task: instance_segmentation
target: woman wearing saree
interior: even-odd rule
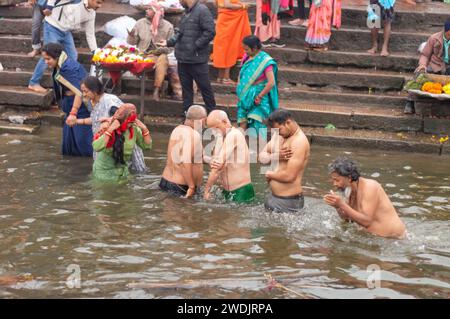
[[[324,51],[328,50],[328,43],[331,37],[331,29],[333,25],[336,28],[340,28],[341,24],[341,0],[314,0],[310,9],[310,13],[307,31],[305,41],[309,47],[314,50]]]
[[[106,128],[101,129],[94,137],[94,141],[92,142],[93,148],[98,153],[93,165],[93,177],[98,180],[107,181],[119,181],[127,177],[130,174],[128,169],[131,159],[132,153],[136,145],[143,149],[150,149],[152,142],[149,131],[145,125],[137,119],[136,107],[132,104],[123,104],[115,113]]]
[[[82,94],[80,90],[81,81],[86,77],[86,71],[82,65],[68,57],[59,43],[48,43],[42,49],[42,56],[46,64],[53,69],[53,83],[56,100],[65,114],[65,121],[63,129],[62,150],[62,155],[81,156],[92,157],[93,152],[91,143],[93,136],[90,125],[76,126],[77,119],[84,120],[90,117],[90,113],[82,100]]]
[[[218,16],[216,26],[216,35],[214,39],[212,59],[214,67],[218,68],[218,76],[217,83],[235,84],[230,78],[230,68],[234,66],[238,60],[242,58],[244,54],[244,50],[242,46],[242,39],[251,34],[251,30],[247,10],[247,6],[239,0],[216,0],[216,4],[218,8]]]
[[[110,94],[104,92],[103,85],[97,77],[89,76],[81,82],[81,89],[84,98],[88,100],[87,106],[91,113],[89,119],[77,119],[77,125],[84,125],[82,124],[92,125],[92,131],[94,135],[101,129],[101,125],[102,119],[109,118],[110,116],[110,111],[113,106],[118,107],[124,104],[117,96]],[[132,154],[131,166],[131,170],[136,173],[144,173],[147,169],[145,163],[143,151],[140,147],[136,146]],[[94,161],[97,155],[94,151]]]
[[[248,132],[249,137],[257,135],[266,136],[267,131],[267,127],[264,123],[265,119],[278,107],[277,73],[278,69],[277,64],[273,58],[265,52],[261,51],[261,41],[255,36],[248,36],[243,40],[243,44],[246,55],[243,59],[242,66],[239,76],[239,82],[237,88],[237,95],[239,100],[237,106],[237,120],[240,127],[245,130],[251,128]]]

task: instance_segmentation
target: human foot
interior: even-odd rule
[[[390,55],[389,51],[388,50],[383,48],[380,54],[381,56],[386,57]]]
[[[302,20],[297,18],[298,19],[295,19],[291,21],[287,22],[291,25],[294,26],[300,26],[304,23],[303,22]]]
[[[224,79],[223,79],[222,83],[225,84],[232,85],[236,85],[236,82],[230,79],[231,78],[226,78]]]
[[[377,47],[373,47],[369,50],[367,50],[367,54],[368,53],[373,55],[377,53]]]
[[[46,93],[47,91],[48,90],[42,87],[42,86],[38,84],[39,85],[29,85],[28,88],[29,90],[39,93]]]
[[[304,22],[302,24],[303,27],[308,27],[309,21],[307,18],[305,21],[304,19]]]
[[[26,55],[29,56],[27,57],[33,58],[38,55],[40,54],[40,50],[38,49],[34,49]]]
[[[159,95],[159,88],[157,87],[155,87],[153,94],[153,99],[154,101],[158,101],[160,100]]]

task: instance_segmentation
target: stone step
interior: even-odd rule
[[[405,75],[397,72],[346,68],[323,66],[300,65],[302,66],[280,66],[279,71],[279,82],[286,83],[308,85],[318,87],[330,86],[330,85],[353,89],[362,89],[368,91],[369,88],[382,91],[393,90],[397,91],[402,89],[405,79]],[[26,57],[26,55],[17,55],[13,56],[6,54],[6,58],[2,59],[5,68],[9,70],[9,66],[26,66],[30,72],[34,68],[35,60]],[[210,71],[211,79],[217,78],[217,70],[210,63]],[[80,54],[79,61],[89,63],[90,55]],[[239,68],[236,67],[231,70],[231,76],[236,80],[238,76]],[[15,74],[6,73],[9,77]],[[0,54],[1,59],[5,55]],[[25,76],[20,73],[19,77]]]
[[[329,45],[331,50],[335,50],[343,52],[350,51],[355,51],[364,52],[371,47],[371,41],[370,30],[362,28],[342,28],[339,30],[334,30]],[[20,52],[19,48],[22,48],[24,44],[18,47],[14,46],[14,35],[18,35],[23,43],[29,43],[28,47],[24,52],[31,48],[31,42],[29,22],[23,23],[21,18],[17,23],[12,20],[5,19],[0,21],[0,33],[4,51]],[[411,54],[415,54],[420,44],[428,39],[428,38],[434,31],[427,32],[423,30],[421,32],[415,31],[408,32],[406,31],[394,31],[391,36],[390,49],[392,53],[398,52],[403,54],[407,53]],[[281,29],[281,39],[289,48],[299,48],[303,49],[306,46],[304,41],[307,29],[288,25],[283,25]],[[74,40],[77,47],[88,47],[84,32],[74,32]],[[97,42],[99,46],[103,46],[108,42],[111,37],[100,29],[96,33]],[[7,27],[3,28],[2,24]]]
[[[4,121],[0,121],[0,134],[6,134],[4,133],[13,134],[34,134],[38,131],[40,127],[37,125],[16,124],[9,123]]]
[[[2,71],[0,74],[0,86],[7,86],[13,84],[16,86],[27,87],[32,74],[32,72],[26,71]],[[41,85],[44,87],[49,88],[53,87],[51,75],[48,71],[44,75],[41,81]]]
[[[415,116],[405,116],[399,110],[382,108],[369,107],[365,108],[337,105],[326,105],[319,102],[313,103],[301,102],[295,102],[287,100],[280,100],[280,106],[292,110],[296,119],[300,124],[308,126],[323,127],[331,123],[338,128],[371,129],[390,131],[394,132],[407,131],[420,131],[422,128],[422,118]],[[162,99],[158,103],[146,97],[145,102],[145,114],[153,116],[178,117],[182,112],[181,102]],[[227,111],[231,118],[236,119],[236,98],[228,95],[216,95],[216,101],[219,109]],[[136,105],[140,106],[140,98],[136,95],[121,95],[122,100]],[[202,100],[200,96],[195,97],[196,103],[202,104]]]
[[[49,107],[53,99],[53,93],[54,92],[50,91],[44,94],[33,92],[29,90],[23,86],[0,85],[0,105],[4,105],[8,107],[13,106],[18,109],[26,108],[39,109],[44,109]]]

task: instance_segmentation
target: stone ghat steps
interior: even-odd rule
[[[405,116],[399,110],[373,107],[367,108],[354,108],[349,106],[322,104],[319,100],[314,103],[310,102],[299,102],[281,99],[280,104],[281,106],[292,111],[296,119],[301,125],[317,127],[324,127],[329,124],[331,124],[338,128],[369,129],[381,130],[394,132],[407,131],[411,131],[418,132],[422,130],[423,121],[421,117],[415,116]],[[145,101],[145,114],[150,116],[179,117],[182,110],[180,102],[171,100],[161,99],[158,103],[148,98]],[[225,95],[218,95],[216,97],[217,107],[227,112],[233,120],[236,120],[236,98]],[[119,97],[125,102],[134,103],[139,109],[140,99],[138,95],[132,95],[124,94]],[[202,98],[198,94],[195,98],[196,103],[202,104]]]
[[[370,31],[366,28],[358,28],[345,26],[339,30],[334,30],[329,45],[331,50],[336,50],[344,52],[351,51],[357,51],[364,52],[371,47],[371,40]],[[6,36],[2,41],[3,50],[18,52],[22,45],[15,48],[13,40],[17,37],[25,44],[30,43],[27,51],[31,46],[30,38],[31,30],[31,19],[0,19],[0,35]],[[400,31],[394,29],[391,36],[390,47],[391,53],[405,53],[414,54],[422,42],[426,41],[429,35],[439,30],[433,28],[431,29],[421,29],[421,31]],[[301,27],[286,25],[282,25],[281,32],[281,40],[289,47],[305,48],[305,41],[306,29]],[[98,29],[96,35],[97,41],[99,46],[103,46],[108,42],[111,37],[102,31],[101,25],[97,23]],[[84,33],[76,32],[74,36],[75,43],[77,47],[87,47]],[[380,32],[380,46],[382,40]],[[253,29],[255,24],[252,24]]]
[[[440,3],[433,2],[433,5],[425,4],[420,4],[411,8],[400,8],[396,5],[396,15],[393,25],[393,30],[422,30],[430,28],[442,27],[446,19],[450,17],[450,6]],[[367,24],[367,11],[366,13],[367,4],[359,6],[348,4],[343,0],[342,17],[342,25],[347,26],[364,28]],[[105,5],[97,13],[96,19],[98,25],[102,25],[108,21],[123,15],[127,15],[136,19],[143,17],[144,13],[128,5],[114,4],[115,9],[112,9]],[[31,9],[26,8],[6,7],[0,7],[0,17],[7,18],[31,18]],[[254,6],[249,9],[249,15],[250,21],[255,21],[255,17],[256,11]],[[217,16],[217,10],[214,6],[213,1],[208,1],[208,5],[214,15]],[[167,19],[174,21],[180,19],[180,15],[166,14]],[[290,19],[282,19],[284,24]],[[255,3],[251,0],[250,3]],[[295,6],[297,1],[294,1]]]
[[[348,52],[334,51],[320,52],[291,47],[277,48],[270,47],[265,49],[280,65],[289,65],[293,66],[305,64],[309,64],[329,66],[351,67],[353,68],[385,70],[412,73],[417,66],[418,58],[417,54],[393,54],[387,57],[382,57],[378,55],[373,56],[365,52]],[[13,47],[2,46],[0,53],[0,62],[6,67],[11,68],[32,69],[37,61],[29,58],[22,52],[28,52],[30,49],[22,51],[7,51],[8,48],[14,50],[18,44]],[[91,59],[91,54],[87,48],[79,48],[79,61],[85,64],[89,64]],[[0,41],[5,38],[0,35]],[[26,48],[25,44],[22,49]],[[12,42],[14,40],[7,40]]]
[[[43,94],[30,91],[24,86],[14,86],[18,84],[12,81],[10,83],[14,83],[14,85],[0,85],[0,105],[4,105],[18,109],[28,108],[43,109],[49,108],[52,102],[53,98],[53,92],[51,91]]]
[[[279,70],[279,84],[281,98],[301,100],[317,98],[334,102],[351,103],[362,105],[369,104],[388,105],[394,107],[403,106],[405,94],[396,91],[401,90],[405,80],[404,76],[393,72],[369,70],[362,71],[327,67],[313,68],[305,66],[292,68],[282,66]],[[8,85],[13,84],[25,88],[32,74],[32,69],[28,68],[24,70],[20,68],[14,63],[4,63],[4,72],[0,72],[0,85]],[[130,78],[124,77],[122,81],[122,91],[133,94],[140,88],[140,82],[134,77]],[[232,86],[214,84],[214,88],[220,93],[234,93],[236,89]],[[45,87],[52,88],[51,73],[47,72],[40,83]],[[151,79],[146,81],[146,92],[151,92],[153,88],[153,83]],[[218,71],[210,64],[211,79],[215,79]],[[238,70],[233,69],[232,77],[237,79]],[[32,59],[25,57],[23,59]]]

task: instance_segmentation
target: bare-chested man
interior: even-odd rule
[[[207,113],[203,106],[193,105],[187,110],[185,123],[176,127],[171,134],[169,141],[167,155],[167,162],[159,186],[163,190],[175,195],[182,196],[191,197],[195,194],[196,188],[200,187],[202,183],[203,171],[203,164],[202,157],[203,151],[201,133],[199,131],[205,124]]]
[[[361,178],[356,164],[353,160],[346,158],[338,158],[329,165],[329,169],[334,187],[344,194],[345,199],[338,195],[331,192],[324,197],[325,202],[334,207],[342,218],[353,221],[364,227],[367,231],[375,235],[387,237],[401,238],[405,236],[406,229],[404,224],[399,217],[392,203],[382,187],[376,180]]]
[[[249,151],[245,137],[241,130],[233,127],[226,113],[220,110],[214,110],[208,115],[207,122],[207,127],[213,130],[216,134],[216,143],[214,148],[213,157],[210,163],[211,171],[204,192],[204,199],[210,199],[211,193],[211,188],[219,178],[223,189],[223,194],[226,200],[230,200],[236,202],[248,202],[254,199],[255,194],[253,186],[251,182]]]
[[[302,179],[310,154],[310,145],[307,138],[288,110],[283,109],[279,109],[270,114],[268,121],[268,125],[273,129],[277,129],[279,132],[274,134],[263,150],[259,155],[259,161],[264,164],[279,162],[274,169],[266,172],[266,178],[270,186],[271,193],[265,198],[265,206],[266,210],[284,213],[294,213],[300,211],[304,205],[304,201],[302,185]]]

